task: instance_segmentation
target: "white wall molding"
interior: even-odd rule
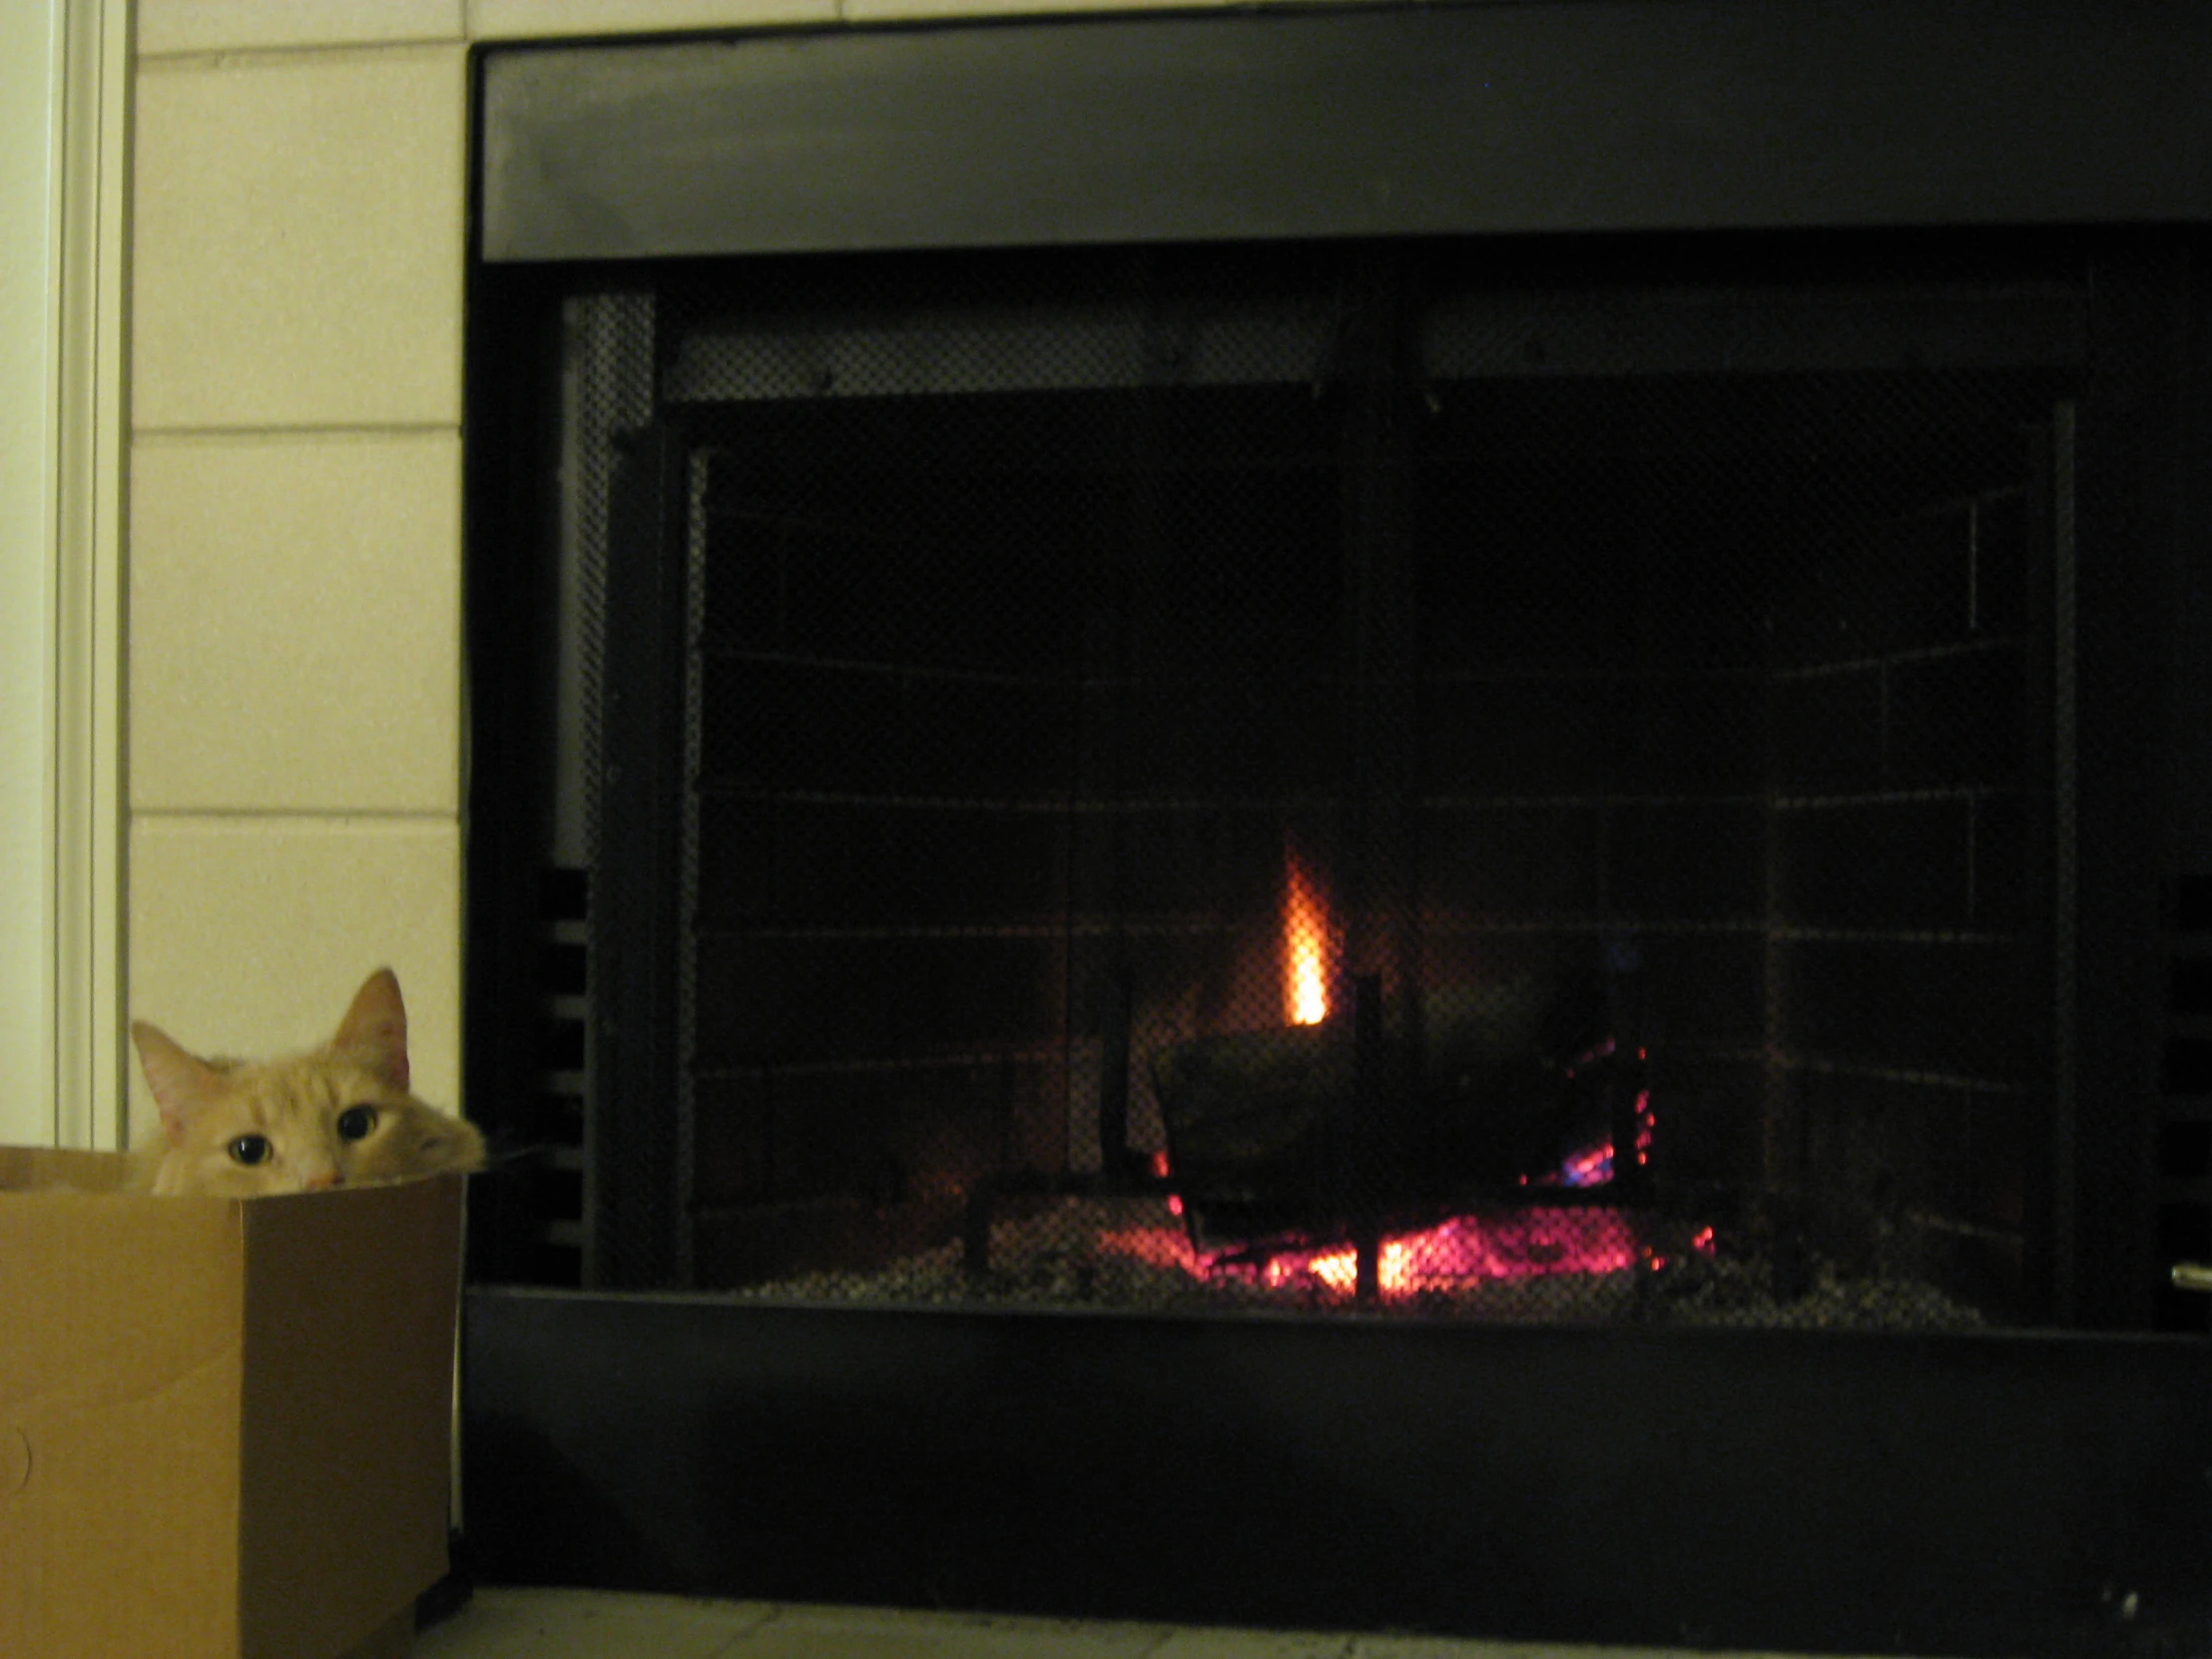
[[[56,453],[58,201],[56,195],[65,0],[37,0],[0,10],[0,1141],[45,1145],[57,1136],[54,1023],[52,779]]]
[[[123,331],[131,11],[129,0],[40,0],[0,8],[0,1142],[117,1145],[120,1125],[122,993],[119,978],[120,568],[124,433]]]
[[[128,417],[125,295],[128,277],[133,25],[132,0],[61,0],[67,12],[61,158],[60,342],[55,749],[57,1137],[63,1145],[117,1146],[123,1136],[126,1068],[123,966],[124,553]]]

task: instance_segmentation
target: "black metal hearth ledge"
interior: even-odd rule
[[[621,1296],[478,1288],[466,1300],[465,1472],[469,1540],[486,1579],[731,1596],[1310,1628],[1365,1628],[1647,1645],[1934,1654],[2201,1653],[2212,1622],[2212,1579],[2202,1547],[2212,1503],[2212,1349],[2190,1339],[1444,1326],[1393,1320],[1207,1319],[768,1305],[720,1297]]]

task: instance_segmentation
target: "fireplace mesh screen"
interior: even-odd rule
[[[662,463],[605,466],[607,677],[683,737],[666,825],[670,927],[657,944],[595,944],[594,986],[668,970],[668,1062],[642,1082],[594,1065],[603,1193],[645,1192],[669,1244],[603,1253],[605,1278],[811,1297],[1942,1326],[2031,1313],[2049,1202],[2054,715],[2047,495],[2075,309],[2070,294],[1667,287],[1501,290],[1464,251],[1426,247],[760,262],[680,273],[654,296],[578,301],[581,333],[619,312],[636,345],[582,378],[583,422]],[[638,787],[631,723],[599,723],[595,916],[639,867],[612,808]],[[642,613],[619,593],[642,570],[670,590]]]

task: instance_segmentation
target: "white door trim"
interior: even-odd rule
[[[121,1134],[122,556],[127,422],[123,358],[132,14],[130,0],[22,0],[0,8],[0,1142],[113,1147]]]

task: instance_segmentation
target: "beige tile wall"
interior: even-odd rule
[[[1088,9],[1095,0],[139,0],[133,207],[129,588],[129,1006],[191,1044],[251,1053],[316,1040],[370,967],[390,961],[408,996],[419,1090],[442,1104],[459,1100],[462,734],[460,429],[468,41]],[[133,1078],[133,1120],[145,1122],[144,1086]],[[1109,0],[1115,10],[1190,0]]]
[[[228,4],[147,2],[140,10],[135,148],[129,597],[129,1005],[191,1045],[253,1054],[326,1037],[365,972],[391,962],[408,998],[418,1091],[434,1101],[458,1101],[461,924],[460,372],[467,152],[461,7],[394,0],[241,0]]]

